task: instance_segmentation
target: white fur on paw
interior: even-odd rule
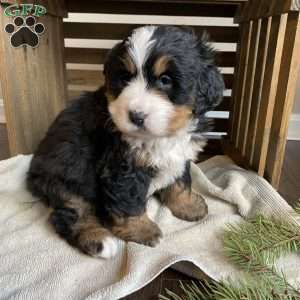
[[[103,247],[101,252],[99,252],[96,256],[100,258],[103,258],[108,259],[113,257],[116,256],[116,255],[118,251],[118,241],[116,238],[109,236],[107,237],[105,237],[102,242]]]

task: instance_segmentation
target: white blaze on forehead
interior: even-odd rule
[[[157,27],[155,26],[145,26],[135,30],[129,38],[127,43],[129,55],[135,64],[137,69],[137,76],[134,77],[122,91],[115,101],[111,102],[109,105],[109,111],[115,124],[124,133],[131,135],[139,134],[140,129],[129,120],[129,112],[132,111],[142,112],[146,116],[144,122],[144,129],[149,136],[165,136],[168,132],[168,125],[174,111],[174,106],[168,99],[155,91],[147,88],[147,82],[143,75],[143,67],[148,57],[155,42],[153,35]]]
[[[155,30],[158,27],[154,26],[146,26],[144,27],[138,28],[133,31],[132,35],[128,38],[129,44],[129,54],[135,63],[137,68],[137,69],[141,70],[146,60],[155,41],[151,39]]]

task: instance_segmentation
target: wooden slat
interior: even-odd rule
[[[292,2],[291,9],[294,10],[300,10],[300,0],[293,0]]]
[[[254,151],[252,164],[254,168],[260,176],[264,175],[267,154],[269,143],[270,133],[272,121],[272,117],[274,106],[277,87],[284,40],[287,20],[287,15],[286,15],[272,17],[270,33],[270,37],[266,63],[266,67],[263,82],[262,92],[257,125]]]
[[[260,19],[259,18],[279,15],[293,11],[300,11],[300,0],[249,0],[245,5],[236,18],[236,22],[246,22],[250,20]]]
[[[64,107],[66,99],[65,72],[64,66],[63,47],[62,18],[47,15],[43,17],[43,23],[47,29],[41,38],[38,48],[23,47],[16,49],[11,46],[8,36],[3,31],[0,35],[0,75],[3,94],[10,149],[12,155],[20,154],[31,153],[35,150],[37,145],[43,137],[46,131],[56,116]],[[0,27],[3,28],[11,19],[0,14]]]
[[[97,87],[103,84],[104,82],[104,77],[102,72],[101,71],[79,70],[68,70],[67,72],[68,84],[74,85],[89,86],[93,86]],[[233,75],[231,74],[224,74],[223,76],[226,88],[226,89],[230,89],[232,88],[233,80]]]
[[[143,26],[143,24],[121,24],[103,23],[99,24],[89,23],[65,22],[64,27],[65,38],[94,39],[106,39],[119,40],[123,39],[134,29],[138,27]],[[238,27],[205,26],[192,26],[196,34],[202,35],[204,31],[208,32],[212,41],[219,42],[224,42],[233,43],[237,41],[238,35]]]
[[[251,103],[251,112],[250,116],[248,133],[247,138],[245,152],[245,157],[249,164],[252,165],[252,162],[255,145],[256,134],[260,103],[261,100],[264,74],[266,66],[267,53],[270,34],[271,24],[271,17],[262,20],[260,36],[259,40],[257,60],[254,80],[253,89],[253,93]]]
[[[95,88],[100,86],[103,85],[104,81],[104,77],[103,72],[99,71],[76,70],[67,70],[68,85],[69,84],[73,85],[88,86],[95,86]]]
[[[273,186],[278,187],[283,163],[286,141],[289,119],[293,106],[295,96],[297,80],[300,67],[300,17],[299,12],[293,12],[288,14],[287,29],[285,35],[284,45],[281,64],[277,91],[271,130],[270,141],[266,166],[266,176],[270,179]]]
[[[74,100],[78,98],[82,93],[82,91],[78,91],[70,90],[68,88],[68,103],[69,103]]]
[[[106,56],[109,50],[110,49],[102,49],[82,48],[65,48],[66,63],[70,63],[93,64],[103,64]],[[216,56],[216,64],[220,67],[234,67],[235,63],[235,59],[236,53],[234,52],[218,52]]]
[[[252,22],[241,24],[241,39],[240,46],[241,48],[239,57],[238,70],[235,74],[235,78],[234,80],[240,82],[233,91],[233,105],[234,103],[233,111],[230,117],[230,138],[233,145],[237,146],[239,128],[241,120],[241,112],[243,97],[245,89],[247,69],[248,65],[249,49],[251,37],[252,27]]]
[[[69,47],[65,48],[65,52],[66,62],[69,63],[93,64],[103,64],[107,55],[109,51],[109,49],[103,49],[83,48],[67,48]]]
[[[244,156],[246,143],[248,132],[249,121],[250,117],[251,105],[253,91],[255,72],[256,67],[258,46],[261,23],[261,19],[256,21],[253,21],[251,39],[249,48],[250,50],[248,61],[248,65],[245,86],[245,90],[242,96],[241,116],[239,129],[238,136],[238,143],[237,147],[241,152],[242,156]]]
[[[232,142],[233,140],[235,143],[235,139],[236,138],[232,137],[233,124],[236,119],[237,115],[237,111],[234,110],[238,107],[235,103],[233,95],[235,94],[238,89],[239,85],[240,84],[238,79],[237,79],[240,75],[238,74],[241,74],[240,68],[242,65],[240,66],[240,62],[242,50],[242,36],[241,36],[244,31],[245,27],[241,26],[239,28],[239,38],[237,44],[235,56],[234,67],[234,78],[232,90],[232,97],[230,97],[229,107],[228,109],[230,113],[229,116],[229,124],[228,135],[226,138],[227,140]]]
[[[226,5],[222,4],[216,5],[210,3],[200,4],[198,0],[197,3],[182,4],[174,3],[166,3],[166,1],[160,3],[156,3],[153,1],[146,3],[134,1],[126,1],[126,5],[123,1],[109,1],[97,0],[91,1],[71,0],[67,0],[68,12],[91,13],[103,13],[126,14],[155,15],[191,16],[220,17],[231,17],[235,16],[237,5]]]

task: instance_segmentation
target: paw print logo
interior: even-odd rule
[[[14,24],[10,23],[5,26],[5,31],[9,34],[11,34],[10,40],[13,47],[19,47],[23,45],[27,45],[33,48],[37,47],[39,43],[39,35],[44,34],[45,28],[42,23],[36,23],[36,19],[32,16],[29,16],[25,18],[18,16],[13,21]]]

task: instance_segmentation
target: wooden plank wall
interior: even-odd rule
[[[9,37],[3,29],[7,23],[11,23],[14,18],[5,16],[3,13],[4,6],[0,0],[0,77],[4,103],[6,121],[11,155],[32,153],[36,148],[46,131],[57,115],[65,106],[65,102],[67,93],[65,83],[64,55],[62,23],[62,15],[66,15],[64,11],[59,11],[60,7],[55,7],[57,15],[48,14],[40,18],[46,29],[47,29],[40,40],[39,47],[35,48],[26,47],[12,48]],[[50,1],[42,0],[45,5],[51,7],[55,1]]]
[[[265,0],[252,0],[247,3],[237,19],[241,23],[240,46],[239,67],[235,75],[235,81],[240,83],[233,89],[232,112],[230,119],[230,136],[228,149],[237,156],[239,161],[258,172],[259,175],[264,176],[271,182],[274,187],[278,187],[284,155],[289,119],[291,113],[295,95],[297,76],[300,66],[300,22],[299,11],[295,10],[295,2],[287,1],[285,7],[275,1]],[[265,15],[261,14],[265,11]]]
[[[79,1],[67,1],[69,17],[64,23],[64,32],[66,44],[65,52],[66,56],[68,85],[70,98],[76,97],[84,90],[93,90],[103,83],[102,67],[109,49],[115,42],[122,39],[135,28],[149,23],[154,24],[173,24],[188,25],[193,24],[194,31],[200,36],[207,31],[215,45],[221,50],[218,54],[216,60],[223,73],[226,86],[224,101],[216,110],[223,112],[215,119],[215,131],[226,133],[228,129],[228,114],[233,82],[233,74],[236,58],[236,45],[239,35],[239,27],[232,22],[237,9],[237,5],[211,4],[195,4],[191,3],[183,5],[177,3],[135,2],[126,1],[126,5],[120,1],[90,1],[86,3]],[[97,15],[84,15],[92,12],[99,14],[97,19]],[[114,15],[106,15],[113,11]],[[119,19],[116,15],[120,14]]]

